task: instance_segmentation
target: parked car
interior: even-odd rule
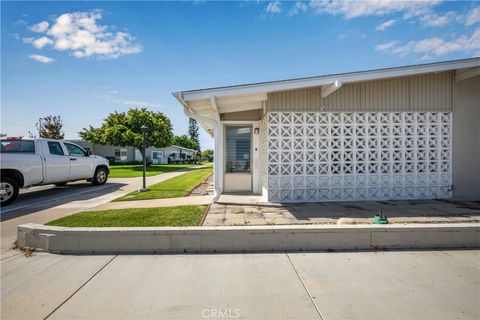
[[[107,159],[94,155],[74,143],[64,141],[48,139],[16,138],[1,139],[1,167],[0,206],[5,206],[13,202],[18,195],[19,189],[31,186],[53,184],[60,186],[72,181],[83,180],[89,181],[94,185],[101,185],[106,183],[110,169]]]

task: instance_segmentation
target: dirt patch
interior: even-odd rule
[[[209,193],[208,189],[213,183],[213,174],[206,178],[203,182],[202,182],[194,189],[190,192],[189,196],[199,196],[208,195]]]
[[[33,256],[35,252],[35,248],[29,247],[23,247],[19,246],[17,241],[16,240],[11,249],[16,250],[18,250],[22,252],[24,256],[28,258]]]

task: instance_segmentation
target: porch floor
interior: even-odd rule
[[[262,204],[263,201],[262,196],[250,193],[240,194],[233,194],[225,193],[220,195],[219,200],[218,198],[217,203],[224,204],[232,204],[247,205],[251,205]]]
[[[357,224],[368,224],[373,223],[374,217],[380,210],[387,216],[390,223],[431,223],[480,222],[480,201],[427,200],[377,201],[353,202],[294,203],[286,204],[269,204],[261,203],[260,197],[253,195],[226,196],[222,195],[217,202],[211,205],[204,222],[203,226],[226,226],[259,225],[311,224],[335,224],[340,217],[353,218]]]

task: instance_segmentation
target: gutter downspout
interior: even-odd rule
[[[216,202],[219,198],[222,192],[223,186],[221,174],[222,174],[221,169],[222,168],[220,155],[222,154],[220,139],[221,137],[221,128],[217,108],[215,108],[216,112],[217,112],[216,117],[217,120],[195,114],[194,112],[183,99],[182,94],[179,92],[172,93],[176,99],[182,104],[184,111],[185,115],[196,120],[211,123],[214,127],[214,131],[213,135],[214,139],[214,197],[213,201]],[[211,136],[213,134],[210,132]]]

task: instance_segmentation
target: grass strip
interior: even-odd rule
[[[159,199],[166,198],[185,197],[197,186],[211,175],[213,171],[213,167],[203,167],[205,168],[196,169],[178,176],[161,182],[148,187],[150,191],[142,192],[135,191],[116,199],[113,201],[129,201],[136,200]]]
[[[206,205],[191,205],[187,206],[162,207],[152,208],[137,208],[119,209],[99,211],[87,211],[56,219],[46,224],[52,226],[71,227],[151,227],[174,226],[195,226],[199,225],[207,207]]]
[[[122,178],[141,177],[143,174],[143,167],[140,163],[139,165],[111,165],[109,177],[112,178]],[[146,175],[148,176],[152,176],[164,173],[175,171],[194,166],[198,166],[198,164],[168,164],[166,165],[151,165],[147,166]]]

